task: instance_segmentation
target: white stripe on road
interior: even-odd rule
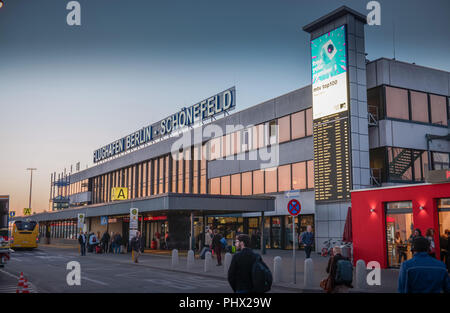
[[[84,276],[83,276],[80,278],[94,283],[95,283],[106,286],[110,285],[109,284],[96,280],[88,278]]]
[[[10,257],[11,262],[12,261],[16,261],[21,262],[23,261],[17,258]]]

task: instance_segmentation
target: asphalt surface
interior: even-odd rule
[[[175,272],[168,270],[161,270],[138,265],[132,263],[128,264],[97,258],[82,257],[77,253],[69,249],[40,248],[32,250],[18,251],[11,254],[11,259],[4,268],[0,268],[0,293],[15,292],[21,271],[31,284],[31,292],[44,293],[168,293],[228,293],[233,292],[225,279],[198,276],[194,274]],[[81,272],[81,285],[69,286],[66,279],[72,268],[67,269],[67,264],[72,261],[79,261]],[[271,292],[293,292],[282,288],[273,288]]]

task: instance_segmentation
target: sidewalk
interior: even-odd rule
[[[296,277],[297,283],[293,284],[292,263],[292,251],[284,250],[268,249],[263,257],[264,261],[273,272],[273,260],[276,255],[282,257],[282,273],[281,282],[273,284],[274,286],[286,288],[287,290],[301,292],[323,292],[319,285],[320,281],[327,276],[326,269],[329,257],[323,257],[313,252],[311,256],[314,263],[314,284],[315,288],[309,289],[304,289],[304,264],[305,256],[303,251],[296,251]],[[139,259],[139,263],[135,266],[145,266],[158,269],[189,273],[194,273],[200,276],[219,278],[226,280],[226,274],[224,270],[224,266],[216,266],[217,260],[214,258],[211,272],[204,272],[204,260],[201,260],[196,253],[194,264],[191,270],[187,270],[187,261],[186,252],[179,252],[179,265],[172,269],[170,251],[164,250],[155,253],[145,252]],[[398,270],[392,269],[381,269],[381,286],[369,286],[364,290],[351,289],[350,292],[387,293],[397,293]],[[119,254],[99,254],[87,253],[87,257],[108,259],[108,261],[132,264],[131,253]],[[56,248],[60,248],[59,246],[49,245],[42,245],[42,247]],[[79,250],[71,246],[75,251]],[[224,254],[222,257],[224,263]]]

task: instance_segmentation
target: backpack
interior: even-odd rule
[[[347,259],[337,260],[337,265],[336,276],[335,280],[337,284],[346,284],[344,283],[350,284],[352,283],[353,273],[353,267],[351,262]]]
[[[272,275],[270,270],[266,264],[263,261],[260,255],[256,254],[256,258],[253,264],[252,269],[252,281],[253,287],[252,292],[261,293],[267,292],[271,289],[272,281]]]
[[[78,240],[79,244],[83,244],[83,239],[82,235],[79,235]]]
[[[222,243],[222,248],[225,249],[226,249],[227,243],[226,239],[223,237],[220,239],[221,245]]]

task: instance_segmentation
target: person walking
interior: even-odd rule
[[[434,229],[430,228],[426,230],[426,237],[429,241],[430,243],[429,252],[430,256],[434,257],[435,259],[436,255],[435,245],[434,238]]]
[[[304,244],[304,247],[306,258],[310,258],[311,250],[312,252],[312,247],[314,243],[314,234],[312,231],[312,227],[309,225],[308,224],[306,232],[304,232],[300,235],[301,243]]]
[[[227,278],[229,283],[231,287],[235,293],[249,293],[253,290],[252,271],[252,267],[256,259],[256,255],[255,254],[250,247],[251,242],[249,236],[245,234],[239,234],[236,239],[235,244],[237,251],[233,256],[228,272]]]
[[[450,293],[450,278],[444,263],[429,255],[430,242],[426,237],[418,236],[413,241],[413,248],[414,254],[413,258],[402,263],[400,270],[398,281],[398,293]]]
[[[114,248],[114,253],[119,254],[121,253],[122,238],[120,233],[117,233],[114,238],[114,244],[115,250]]]
[[[411,247],[411,253],[414,254],[413,246],[413,242],[415,238],[420,237],[418,236],[422,237],[422,234],[420,229],[418,228],[416,229],[415,229],[413,233],[410,236],[408,240],[409,243]]]
[[[101,245],[104,253],[107,253],[108,251],[108,247],[110,239],[110,236],[108,232],[106,231],[105,231],[101,239]]]
[[[140,231],[136,231],[136,236],[132,238],[131,243],[131,247],[134,252],[134,260],[132,260],[136,263],[138,263],[138,259],[141,254],[141,252],[143,249],[143,242],[142,237]]]
[[[342,255],[342,250],[338,245],[333,248],[333,256],[331,256],[327,265],[326,271],[329,275],[328,278],[329,282],[327,285],[330,287],[327,290],[328,293],[347,293],[349,290],[349,288],[353,288],[352,284],[353,272],[353,266],[349,259],[343,256]]]
[[[217,258],[217,266],[221,266],[222,264],[221,260],[222,246],[221,239],[223,238],[221,234],[219,233],[217,229],[215,229],[214,232],[214,236],[212,240],[212,249],[214,252]]]
[[[86,239],[86,234],[81,231],[78,237],[78,241],[80,245],[80,250],[81,256],[85,256],[86,254],[86,244],[87,240]]]

